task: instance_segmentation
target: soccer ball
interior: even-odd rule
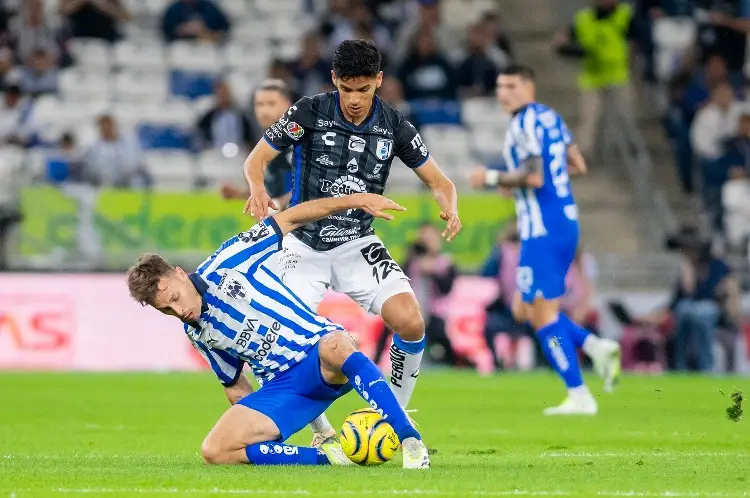
[[[340,433],[340,441],[342,449],[349,459],[358,465],[379,465],[386,462],[392,458],[399,447],[400,443],[398,437],[389,423],[384,420],[380,414],[373,409],[369,408],[355,411],[346,419]]]

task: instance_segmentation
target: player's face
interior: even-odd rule
[[[497,79],[496,93],[498,101],[506,112],[512,113],[518,110],[533,100],[534,96],[534,83],[517,75],[500,75]]]
[[[346,117],[355,121],[363,119],[368,115],[372,106],[376,89],[380,87],[382,83],[383,74],[381,70],[376,77],[356,77],[345,80],[340,79],[332,72],[333,83],[339,92],[340,104],[345,113]]]
[[[284,112],[292,105],[279,91],[273,90],[259,90],[255,93],[254,100],[254,112],[259,125],[264,129],[271,126],[283,116]]]
[[[158,291],[154,300],[153,307],[165,314],[178,317],[182,322],[190,322],[196,320],[201,313],[202,299],[185,272],[182,268],[177,267],[175,271],[168,275],[161,278],[158,285]]]

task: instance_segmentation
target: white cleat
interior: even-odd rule
[[[555,407],[546,408],[542,413],[546,416],[571,415],[596,415],[598,411],[598,406],[596,400],[589,394],[586,395],[570,396],[560,405]]]
[[[401,443],[401,447],[403,455],[403,469],[429,469],[430,465],[428,450],[422,441],[412,437],[406,439]]]
[[[619,344],[615,341],[607,339],[601,339],[601,344],[598,349],[597,354],[592,357],[595,370],[604,381],[603,390],[608,393],[612,393],[619,379],[621,371],[621,349]]]
[[[354,465],[354,463],[347,457],[338,441],[334,437],[332,442],[325,442],[320,446],[319,450],[324,452],[328,458],[329,461],[332,466],[343,466]]]
[[[334,431],[328,434],[317,432],[314,435],[309,447],[320,448],[323,444],[331,442],[337,442],[337,435]]]

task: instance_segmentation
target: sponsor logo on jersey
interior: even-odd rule
[[[291,121],[286,124],[285,129],[286,133],[294,140],[299,140],[304,134],[304,130],[297,122]]]
[[[348,149],[355,152],[360,152],[358,153],[364,152],[366,143],[361,137],[352,135],[349,139]]]
[[[260,337],[259,345],[257,349],[253,354],[249,355],[250,359],[258,362],[262,362],[274,346],[277,341],[279,336],[278,331],[280,327],[276,321],[271,330],[264,327],[259,328],[259,333],[265,332],[265,335]]]
[[[391,131],[384,128],[381,128],[377,126],[373,126],[372,131],[373,133],[380,134],[384,134],[389,136],[393,136]]]
[[[356,160],[356,158],[352,158],[347,164],[347,170],[348,172],[353,174],[357,172],[359,168],[359,166]]]
[[[379,138],[377,141],[376,152],[376,156],[379,160],[384,161],[390,158],[392,152],[393,144],[393,140]]]
[[[286,125],[289,121],[289,119],[287,117],[283,116],[279,118],[278,123],[281,125]]]
[[[317,126],[322,128],[326,128],[331,127],[335,124],[333,123],[335,122],[326,120],[318,119],[317,122]]]
[[[360,179],[350,175],[346,175],[338,178],[334,181],[330,181],[325,179],[321,179],[321,192],[326,193],[330,193],[332,196],[337,197],[348,195],[355,193],[362,193],[366,192],[366,184]],[[345,213],[350,216],[354,209],[350,209]]]
[[[269,229],[266,225],[261,223],[254,226],[247,232],[240,232],[238,235],[238,239],[244,243],[248,243],[255,242],[269,234]]]
[[[334,162],[330,159],[328,154],[324,154],[314,160],[317,162],[323,165],[328,166],[333,166]]]
[[[334,242],[343,242],[355,239],[359,234],[359,227],[351,227],[343,228],[332,225],[326,225],[320,230],[319,234],[322,240],[329,243]]]
[[[297,111],[298,107],[297,109],[296,105],[292,105],[288,110],[286,114],[290,116],[294,113],[293,112]]]
[[[418,132],[411,142],[410,142],[414,150],[419,150],[424,157],[427,157],[428,153],[426,146],[424,144],[420,134]]]
[[[274,124],[268,129],[267,129],[265,133],[268,138],[272,140],[273,140],[275,136],[277,138],[281,138],[282,136],[282,132],[280,127],[278,124]]]
[[[323,134],[321,138],[327,146],[334,146],[335,142],[334,138],[336,137],[336,133],[334,132],[328,132],[324,134]]]
[[[377,180],[381,178],[381,172],[383,165],[382,163],[377,163],[372,172],[366,172],[365,175],[367,179],[372,180]]]

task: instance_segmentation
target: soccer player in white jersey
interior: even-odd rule
[[[429,457],[420,435],[410,422],[378,367],[358,350],[352,337],[341,327],[318,315],[308,307],[264,263],[281,248],[283,236],[293,229],[341,211],[360,208],[374,217],[393,219],[385,210],[405,210],[393,201],[375,194],[360,193],[352,195],[304,202],[273,216],[228,240],[192,274],[171,265],[158,255],[145,253],[128,272],[128,289],[136,301],[182,320],[186,334],[194,346],[205,358],[225,388],[226,395],[232,405],[210,431],[201,448],[204,460],[211,464],[304,465],[351,464],[336,441],[327,442],[319,449],[283,444],[286,439],[318,417],[337,399],[353,389],[389,422],[401,441],[404,468],[429,469]],[[246,363],[262,386],[256,393],[242,371]]]
[[[505,137],[504,160],[506,171],[478,169],[472,174],[471,183],[476,187],[497,186],[513,189],[516,206],[521,246],[519,266],[517,270],[517,289],[513,304],[513,313],[519,322],[529,321],[535,330],[546,358],[565,383],[569,395],[562,405],[545,409],[545,415],[597,414],[597,403],[583,382],[577,357],[577,348],[581,348],[592,360],[596,369],[605,380],[605,390],[611,391],[620,371],[620,348],[616,342],[599,338],[571,321],[560,309],[559,299],[565,292],[565,278],[576,252],[579,236],[577,209],[571,190],[569,174],[585,174],[586,164],[565,123],[555,111],[535,101],[534,72],[526,66],[514,65],[505,69],[497,78],[497,97],[503,109],[513,115]]]

